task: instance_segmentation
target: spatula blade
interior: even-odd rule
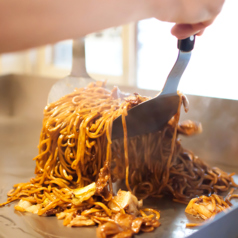
[[[128,115],[126,117],[126,122],[128,137],[132,137],[138,135],[145,134],[153,132],[158,131],[164,126],[173,115],[175,115],[179,106],[180,99],[180,95],[174,94],[170,95],[166,94],[167,95],[161,95],[157,98],[144,102],[139,105],[134,107],[128,111]],[[123,132],[122,119],[120,115],[113,123],[112,135],[112,139],[117,139],[123,137]]]
[[[73,92],[76,88],[81,88],[86,86],[90,83],[95,81],[94,79],[82,77],[75,77],[70,75],[57,81],[52,87],[48,95],[48,99],[47,102],[50,103],[54,102],[58,100],[62,97]]]
[[[158,131],[177,113],[179,106],[180,101],[180,97],[177,93],[177,88],[181,77],[188,64],[196,37],[192,36],[183,40],[178,40],[178,44],[179,54],[177,59],[167,79],[164,87],[160,95],[156,97],[142,103],[134,107],[128,111],[128,115],[126,116],[127,136],[132,137],[138,135],[147,134],[153,132]],[[123,137],[123,130],[122,119],[120,115],[113,123],[112,134],[112,139],[115,139]]]

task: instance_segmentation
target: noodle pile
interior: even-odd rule
[[[7,203],[0,204],[1,206],[16,200],[21,200],[15,208],[21,211],[30,211],[39,215],[57,215],[58,219],[64,219],[64,225],[73,226],[87,226],[100,224],[97,231],[98,237],[106,237],[118,234],[130,236],[141,231],[148,232],[159,226],[159,213],[152,209],[141,209],[141,204],[133,194],[142,199],[151,196],[160,197],[166,195],[172,196],[175,201],[187,204],[190,199],[198,195],[214,193],[221,191],[226,191],[232,186],[236,186],[232,177],[219,169],[210,167],[192,153],[183,149],[177,136],[179,133],[187,135],[199,132],[200,126],[190,121],[178,125],[180,107],[177,113],[161,131],[131,138],[126,138],[126,129],[125,118],[130,108],[148,99],[136,94],[125,99],[118,97],[116,87],[111,91],[104,88],[105,84],[101,82],[89,84],[86,88],[76,89],[74,92],[47,106],[44,111],[43,127],[40,135],[39,154],[34,158],[36,162],[35,175],[29,182],[16,184],[13,190],[9,191]],[[111,141],[111,135],[113,120],[122,114],[124,138]],[[112,183],[119,179],[124,179],[129,192],[119,191],[116,197],[113,193]],[[127,200],[128,204],[121,204],[120,200]]]
[[[172,196],[174,201],[187,204],[192,198],[206,194],[217,193],[230,190],[231,185],[237,187],[232,177],[233,173],[229,175],[217,167],[211,167],[206,164],[191,152],[185,149],[181,146],[180,141],[176,136],[176,132],[189,135],[196,132],[199,127],[190,121],[184,123],[186,124],[174,126],[174,122],[170,121],[166,127],[161,131],[152,134],[144,135],[141,137],[135,137],[129,140],[128,144],[128,148],[130,148],[128,157],[133,159],[129,160],[129,183],[137,197],[144,199],[150,196],[161,197],[168,194]],[[125,178],[126,173],[123,159],[124,157],[122,145],[123,139],[115,143],[112,147],[113,161],[116,165],[113,174],[115,173],[121,179]],[[193,126],[194,131],[191,133],[191,126]]]
[[[231,189],[225,198],[216,194],[212,194],[209,196],[205,196],[203,195],[199,197],[191,199],[185,210],[185,212],[192,215],[196,217],[202,218],[204,220],[210,220],[215,217],[214,216],[223,211],[226,211],[231,208],[232,204],[230,201],[233,198],[238,198],[238,194],[233,194],[235,188],[231,188]],[[187,222],[186,227],[194,227],[199,226],[204,224],[204,222],[202,223],[188,223]]]

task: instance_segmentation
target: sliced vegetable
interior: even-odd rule
[[[31,206],[33,206],[31,205],[33,204],[28,201],[22,200],[22,198],[14,208],[19,211],[23,212],[26,211],[27,208]]]
[[[27,212],[32,212],[30,213],[37,214],[39,210],[40,208],[41,210],[42,205],[40,204],[36,204],[38,205],[33,205],[25,209]]]
[[[73,195],[76,196],[72,199],[72,203],[77,206],[78,205],[82,204],[82,202],[87,200],[91,197],[96,193],[96,183],[94,182],[82,188],[74,189],[73,190]]]

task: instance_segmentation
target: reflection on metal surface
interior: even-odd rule
[[[32,234],[30,232],[26,231],[20,227],[16,225],[16,223],[11,219],[9,215],[1,215],[0,213],[0,223],[3,227],[3,229],[0,230],[2,231],[6,230],[4,227],[8,229],[13,230],[16,232],[17,232],[21,231],[19,232],[22,233],[25,238],[27,234],[28,235],[32,236]],[[1,235],[3,235],[2,233]]]
[[[42,112],[46,103],[48,91],[55,80],[48,80],[39,77],[35,78],[19,76],[6,76],[0,79],[0,90],[3,85],[3,81],[9,80],[4,95],[0,94],[0,202],[4,202],[7,198],[6,194],[12,187],[16,183],[29,181],[34,175],[35,162],[31,160],[37,153],[37,148],[42,122]],[[238,139],[238,110],[236,110],[238,103],[235,101],[189,96],[190,104],[190,112],[186,115],[182,115],[183,118],[188,118],[202,122],[204,132],[200,135],[189,138],[182,138],[182,143],[185,147],[193,150],[199,156],[210,163],[214,164],[228,172],[238,172],[237,166],[238,164],[238,147],[236,146]],[[67,237],[74,238],[95,237],[96,233],[96,227],[70,228],[63,226],[63,222],[55,217],[40,217],[34,214],[14,212],[13,205],[0,208],[0,237],[37,238],[63,238]],[[137,237],[172,237],[181,238],[189,235],[201,228],[185,229],[186,222],[199,222],[195,217],[187,216],[184,212],[186,205],[172,202],[169,198],[160,199],[152,198],[144,202],[144,206],[155,208],[161,211],[161,226],[151,233],[140,233]],[[156,92],[125,88],[124,90],[133,92],[137,91],[143,94],[153,96]],[[11,114],[7,113],[8,107],[2,107],[3,103],[7,103],[11,108]],[[234,178],[238,183],[238,176]],[[225,164],[222,166],[218,164]]]

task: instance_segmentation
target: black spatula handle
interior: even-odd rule
[[[178,46],[177,44],[178,49],[184,52],[191,52],[189,51],[193,50],[195,41],[195,35],[193,35],[187,38],[182,40],[178,40]]]

